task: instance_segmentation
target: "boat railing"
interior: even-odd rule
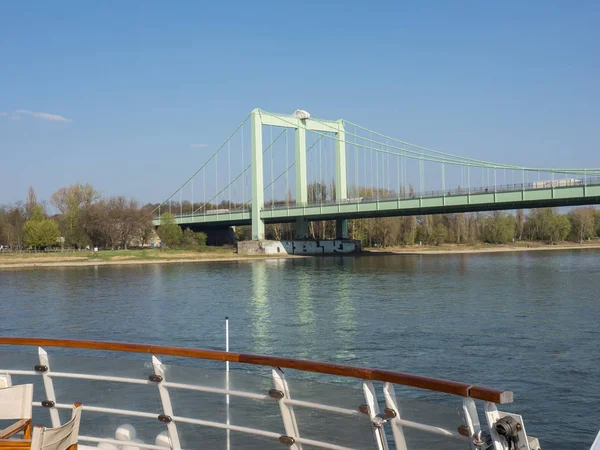
[[[429,436],[433,448],[481,448],[508,449],[493,424],[507,414],[498,411],[496,405],[513,402],[512,392],[475,385],[390,371],[337,364],[224,351],[137,344],[71,340],[0,337],[0,346],[38,346],[36,361],[31,360],[32,353],[20,353],[18,357],[0,352],[0,379],[37,377],[42,398],[34,398],[34,404],[41,412],[46,408],[52,427],[61,424],[59,411],[71,409],[74,401],[83,402],[83,410],[80,441],[97,444],[104,448],[132,448],[165,449],[197,448],[197,435],[190,427],[214,429],[216,442],[222,437],[226,448],[288,448],[296,450],[304,448],[347,449],[371,448],[382,450],[393,448],[400,450],[425,447],[411,445],[414,433]],[[259,377],[235,370],[228,372],[211,369],[164,364],[159,357],[177,357],[245,364],[269,368],[270,377]],[[462,404],[457,407],[421,402],[413,412],[407,405],[417,400],[397,397],[395,390],[417,387],[435,393],[462,397]],[[150,355],[146,363],[116,358],[91,358],[47,354],[49,346],[90,351],[111,351]],[[284,374],[288,369],[359,380],[361,389],[327,383],[291,379]],[[136,427],[148,435],[157,436],[154,444],[145,443],[136,438]],[[482,415],[487,419],[487,426],[480,424],[476,400],[483,400]],[[456,446],[438,445],[436,439]],[[110,385],[110,389],[98,387],[100,382]],[[207,394],[211,397],[194,397],[198,394]],[[252,446],[251,437],[260,440]]]

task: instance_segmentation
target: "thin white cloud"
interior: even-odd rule
[[[6,112],[0,112],[0,116],[6,116],[9,114]]]
[[[49,121],[62,122],[71,122],[71,119],[68,119],[60,115],[41,112],[32,111],[26,110],[16,110],[13,114],[11,118],[16,120],[17,119],[24,115]]]
[[[190,148],[204,148],[208,147],[208,144],[190,144]]]

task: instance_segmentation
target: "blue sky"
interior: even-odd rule
[[[214,151],[253,108],[290,113],[300,107],[321,118],[342,118],[418,144],[466,156],[525,166],[600,167],[599,135],[600,115],[600,3],[591,1],[471,2],[258,2],[39,2],[2,2],[0,10],[0,204],[23,199],[31,183],[45,200],[59,187],[77,182],[89,182],[105,195],[128,195],[145,202],[163,200]]]

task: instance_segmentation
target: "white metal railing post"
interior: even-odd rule
[[[509,450],[508,445],[503,442],[496,430],[495,424],[500,417],[496,405],[493,403],[488,402],[484,402],[484,406],[486,419],[488,424],[489,431],[492,441],[494,450]]]
[[[166,380],[164,370],[162,367],[162,363],[154,354],[152,357],[152,362],[154,370],[154,374],[159,377],[156,382],[160,397],[164,414],[170,418],[174,416],[170,396],[167,388],[164,384]],[[176,425],[172,420],[167,423],[166,424],[168,436],[169,436],[171,447],[174,450],[180,450],[181,446]]]
[[[407,446],[400,420],[401,420],[400,411],[397,402],[395,391],[393,384],[385,382],[383,390],[385,399],[386,407],[394,411],[394,417],[390,419],[396,450],[407,450]]]
[[[41,373],[46,394],[46,401],[52,402],[52,405],[48,407],[50,415],[52,427],[55,428],[61,426],[59,413],[55,406],[56,402],[56,398],[52,379],[50,375],[50,367],[47,352],[43,348],[39,347],[38,350],[40,366],[46,366],[40,371]]]
[[[229,352],[229,320],[227,315],[225,318],[225,342],[226,352]],[[226,423],[229,427],[230,423],[230,396],[228,393],[226,396]],[[230,389],[230,380],[229,378],[230,362],[226,360],[226,390],[229,391]],[[230,429],[228,428],[226,432],[226,449],[230,450],[231,442]]]
[[[363,382],[363,390],[368,410],[369,417],[372,423],[372,427],[375,441],[379,450],[388,450],[387,439],[383,427],[383,423],[378,424],[378,420],[380,420],[379,412],[379,407],[375,390],[372,380],[367,380]]]
[[[481,430],[481,427],[476,405],[473,399],[466,396],[463,400],[463,410],[469,431],[470,437],[472,438],[479,434]],[[472,449],[476,450],[480,449],[472,441],[470,445]]]
[[[295,439],[299,438],[299,431],[292,405],[286,402],[286,400],[291,400],[290,392],[288,384],[281,369],[277,368],[273,368],[272,371],[275,390],[279,391],[284,395],[278,399],[279,404],[285,431],[287,436]],[[302,450],[302,445],[298,442],[294,442],[289,448],[292,450]]]

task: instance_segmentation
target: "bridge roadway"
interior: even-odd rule
[[[423,215],[504,210],[600,204],[600,178],[587,179],[586,185],[559,186],[548,188],[534,188],[534,183],[526,184],[524,190],[521,184],[496,188],[472,188],[470,193],[456,191],[426,193],[422,196],[401,199],[395,198],[379,199],[361,198],[328,203],[266,207],[261,211],[260,216],[265,223],[278,223],[293,222],[300,217],[309,221]],[[206,228],[245,225],[251,225],[251,213],[247,210],[226,212],[218,214],[186,214],[176,217],[176,222],[183,227],[189,226]],[[152,222],[156,227],[161,223],[157,218]]]

